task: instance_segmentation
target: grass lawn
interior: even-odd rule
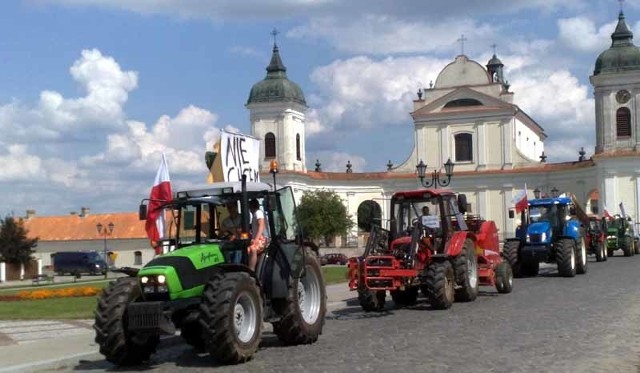
[[[346,265],[342,266],[323,266],[322,268],[325,280],[326,285],[338,283],[347,282],[347,270],[348,270]]]
[[[91,319],[94,317],[93,312],[96,307],[96,296],[83,297],[56,298],[35,300],[5,301],[0,301],[0,320],[23,320],[46,319]],[[21,291],[32,290],[69,288],[74,287],[105,287],[109,281],[86,281],[88,282],[64,283],[52,285],[32,286],[23,286],[12,288],[0,289],[0,295],[13,295]],[[347,266],[323,266],[322,269],[326,284],[332,284],[346,282]]]

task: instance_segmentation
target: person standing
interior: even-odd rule
[[[248,249],[249,256],[249,260],[248,264],[251,269],[255,271],[257,263],[257,256],[267,247],[269,238],[268,229],[264,213],[260,208],[259,200],[253,199],[249,201],[248,207],[251,213],[251,230],[252,236],[251,243]]]

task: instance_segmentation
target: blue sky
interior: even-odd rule
[[[307,168],[319,158],[325,171],[343,171],[349,159],[355,172],[384,170],[388,159],[397,165],[405,160],[413,146],[413,131],[410,113],[416,90],[435,80],[440,70],[460,53],[459,35],[465,34],[464,54],[484,65],[490,59],[494,42],[515,96],[513,101],[544,127],[548,137],[545,147],[550,163],[576,159],[581,146],[591,155],[594,147],[594,109],[592,88],[588,80],[598,55],[608,47],[620,7],[619,1],[540,0],[450,1],[316,0],[27,0],[0,2],[0,133],[0,214],[24,215],[25,209],[35,209],[39,215],[65,214],[89,206],[94,213],[134,211],[140,199],[148,195],[162,152],[166,153],[175,190],[205,182],[207,171],[202,157],[223,127],[250,133],[248,112],[244,106],[252,85],[264,78],[273,42],[270,30],[279,29],[278,43],[289,78],[300,85],[307,99]],[[640,0],[623,2],[627,23],[640,39]]]

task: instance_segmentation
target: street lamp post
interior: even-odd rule
[[[112,233],[115,225],[111,222],[106,226],[104,226],[100,223],[97,224],[96,227],[98,234],[103,236],[104,242],[104,247],[103,251],[105,263],[106,263],[107,267],[105,270],[105,279],[107,278],[109,263],[108,265],[107,248],[107,236],[110,236]]]
[[[434,170],[431,175],[431,180],[425,180],[427,166],[421,159],[417,166],[416,166],[418,177],[425,188],[429,188],[433,187],[437,188],[439,186],[444,187],[450,184],[451,179],[453,171],[455,165],[449,158],[444,165],[446,178],[441,180],[441,171],[437,170]]]
[[[549,198],[549,194],[545,192],[544,192],[537,187],[533,190],[534,196],[536,199],[543,198]],[[550,191],[551,195],[551,197],[555,198],[559,197],[561,191],[554,186]],[[548,186],[543,186],[543,189],[548,190]]]

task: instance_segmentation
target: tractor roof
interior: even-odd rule
[[[567,197],[556,197],[554,198],[542,198],[529,200],[528,202],[530,206],[544,206],[554,204],[567,205],[571,203],[573,203],[572,202],[571,198]]]
[[[453,191],[447,190],[425,189],[421,189],[419,190],[405,191],[397,192],[393,194],[392,199],[417,199],[430,198],[439,196],[443,196],[454,195]]]
[[[176,198],[193,198],[224,195],[241,193],[241,182],[220,182],[203,185],[202,187],[188,190],[180,191],[176,193]],[[273,185],[261,182],[247,182],[246,185],[247,192],[252,193],[267,192],[272,190],[272,186]]]

